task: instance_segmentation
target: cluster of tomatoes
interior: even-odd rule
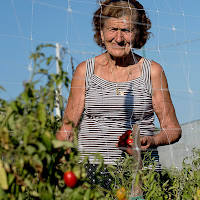
[[[132,130],[128,130],[120,136],[118,144],[119,147],[126,147],[127,145],[130,146],[131,146],[131,145],[133,142]]]

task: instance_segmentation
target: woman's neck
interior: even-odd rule
[[[136,61],[136,60],[132,58],[136,56],[135,55],[131,53],[129,54],[125,57],[114,57],[107,52],[106,51],[106,56],[108,63],[112,65],[118,67],[116,66],[121,67],[126,67],[130,65],[134,65]]]

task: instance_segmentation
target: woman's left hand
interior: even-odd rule
[[[148,148],[155,147],[155,140],[154,136],[145,136],[140,138],[141,145],[141,149],[142,151],[146,151]]]

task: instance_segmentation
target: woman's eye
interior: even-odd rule
[[[121,31],[126,33],[130,33],[132,31],[129,29],[121,29]]]
[[[118,30],[118,28],[111,28],[108,30],[114,32]]]
[[[110,27],[112,28],[108,28],[108,31],[113,33],[119,31],[117,30],[121,30],[122,33],[131,33],[132,31],[132,30],[128,28],[121,29]]]

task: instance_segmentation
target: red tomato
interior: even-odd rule
[[[126,140],[126,142],[130,147],[133,142],[133,139],[129,138]]]
[[[75,175],[72,171],[66,171],[64,174],[63,178],[64,178],[65,183],[67,186],[72,188],[75,187],[76,183],[77,183],[77,179]]]
[[[129,137],[132,133],[132,130],[128,130],[124,133],[127,134]]]
[[[124,134],[122,134],[119,139],[120,140],[125,140],[126,141],[128,137],[128,135]]]
[[[125,140],[121,140],[118,142],[118,146],[121,147],[126,147],[127,145]]]

